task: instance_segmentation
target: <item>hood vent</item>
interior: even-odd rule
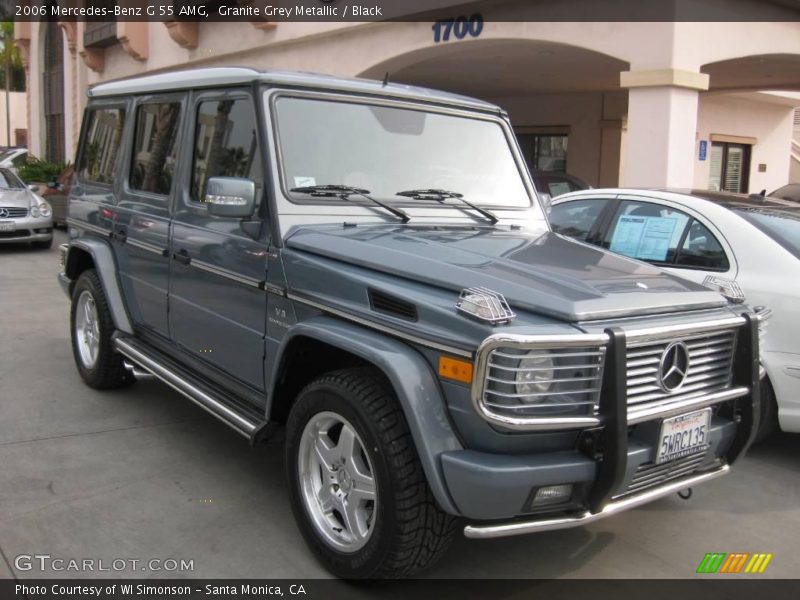
[[[417,321],[417,310],[415,305],[407,301],[378,290],[373,289],[369,289],[368,294],[371,308],[373,311],[412,321]]]

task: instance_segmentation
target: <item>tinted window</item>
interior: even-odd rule
[[[81,156],[78,162],[78,175],[82,180],[106,184],[111,184],[114,179],[124,123],[124,110],[115,108],[89,110],[87,114],[85,130]]]
[[[177,137],[180,118],[180,104],[176,102],[140,105],[136,112],[136,131],[130,177],[130,185],[132,189],[164,195],[169,193],[175,166],[177,150]]]
[[[790,184],[777,189],[769,196],[800,202],[800,184]]]
[[[18,168],[26,164],[28,159],[27,153],[23,153],[11,159],[13,165]]]
[[[555,232],[585,241],[596,221],[607,204],[608,199],[588,199],[565,202],[552,206],[549,215],[550,224]]]
[[[192,199],[203,203],[205,195],[205,186],[208,178],[216,176],[243,177],[256,181],[257,199],[263,186],[263,179],[257,137],[254,107],[249,99],[201,102],[198,109],[195,135],[192,189]]]
[[[12,172],[7,169],[0,169],[0,189],[19,189],[24,188],[24,186],[17,176]]]
[[[661,264],[673,262],[685,228],[689,220],[689,216],[682,212],[663,206],[647,202],[625,200],[621,203],[604,241],[604,246],[614,252],[637,259]]]
[[[734,209],[738,214],[760,229],[788,251],[800,259],[800,214],[794,211],[786,210],[743,209]]]
[[[723,248],[715,236],[700,222],[693,220],[690,226],[676,262],[677,266],[693,267],[706,270],[727,271],[729,267],[729,262]]]

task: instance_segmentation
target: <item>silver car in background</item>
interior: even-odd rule
[[[28,188],[10,169],[0,167],[0,243],[11,243],[30,242],[35,248],[48,248],[52,245],[53,233],[52,210],[49,204],[35,193],[35,189]]]

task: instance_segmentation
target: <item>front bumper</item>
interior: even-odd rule
[[[4,231],[0,232],[0,244],[5,243],[36,242],[47,241],[52,238],[53,223],[52,218],[34,218],[29,216],[21,218],[11,219],[14,223],[15,231]]]
[[[616,328],[606,329],[609,341],[597,418],[600,426],[583,430],[583,438],[592,437],[588,448],[579,441],[573,450],[529,455],[490,454],[466,450],[442,454],[442,469],[451,495],[462,516],[481,522],[465,527],[467,537],[497,537],[522,533],[579,526],[725,474],[733,463],[742,456],[752,442],[758,429],[760,409],[759,380],[758,318],[744,313],[733,361],[733,380],[727,393],[693,396],[689,402],[665,406],[656,414],[639,414],[627,405],[625,332]],[[711,423],[709,446],[703,454],[659,465],[653,464],[661,419],[676,413],[691,412],[703,406],[716,406]],[[532,500],[538,488],[572,483],[572,495],[566,503],[549,507],[533,507]]]
[[[517,535],[576,527],[585,525],[625,510],[630,509],[716,478],[726,474],[730,469],[729,465],[724,465],[714,470],[704,473],[687,476],[660,487],[624,498],[610,503],[599,512],[593,513],[587,511],[571,516],[501,524],[497,525],[467,525],[464,530],[465,537],[483,539]]]

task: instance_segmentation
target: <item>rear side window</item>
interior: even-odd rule
[[[247,178],[255,181],[258,198],[263,187],[263,178],[258,145],[254,106],[249,98],[201,102],[198,108],[194,147],[192,190],[191,198],[197,202],[204,202],[206,182],[211,177],[222,176]]]
[[[715,236],[700,222],[693,220],[690,226],[676,261],[676,266],[718,271],[727,271],[730,265],[724,250]]]
[[[136,112],[136,130],[130,176],[130,185],[132,189],[162,195],[169,195],[176,162],[178,133],[180,117],[180,104],[176,102],[139,105]]]
[[[597,198],[595,199],[579,200],[560,203],[551,207],[549,218],[552,229],[556,232],[579,240],[586,241],[594,225],[608,203],[608,199]]]
[[[86,123],[81,155],[77,169],[79,178],[84,181],[110,185],[114,180],[124,124],[125,112],[122,108],[91,109],[87,112]]]

